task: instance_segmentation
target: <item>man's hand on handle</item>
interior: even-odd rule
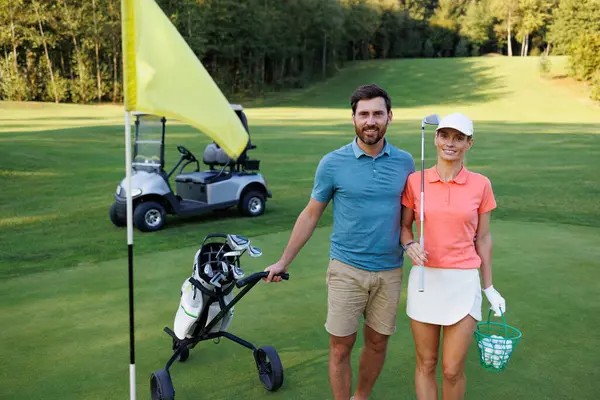
[[[279,282],[283,279],[279,276],[274,276],[288,271],[288,267],[284,265],[281,261],[276,262],[278,263],[273,264],[265,269],[264,271],[269,273],[268,278],[267,276],[264,280],[268,282]]]

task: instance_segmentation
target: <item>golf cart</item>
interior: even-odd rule
[[[265,179],[259,171],[260,160],[253,160],[248,157],[247,151],[256,148],[249,139],[247,147],[236,160],[231,159],[216,143],[211,143],[206,146],[202,159],[207,168],[201,172],[200,163],[191,151],[181,145],[176,146],[181,158],[168,174],[164,170],[164,151],[166,118],[135,112],[135,135],[133,147],[132,177],[133,223],[140,231],[147,232],[160,230],[165,224],[167,214],[182,216],[195,216],[218,210],[222,210],[237,206],[243,215],[254,217],[264,214],[267,199],[272,197]],[[119,227],[126,226],[126,178],[116,188],[115,201],[110,208],[109,215],[113,224]],[[249,134],[248,122],[242,107],[238,105],[231,105],[248,133]],[[193,172],[183,172],[184,168],[191,164],[197,166]],[[176,171],[174,192],[169,180]]]

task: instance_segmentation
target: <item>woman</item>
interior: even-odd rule
[[[409,276],[407,308],[416,349],[415,389],[419,400],[437,399],[436,369],[438,363],[440,335],[443,328],[442,357],[443,380],[442,389],[443,399],[463,399],[466,387],[464,367],[467,354],[477,322],[482,319],[481,306],[482,301],[479,269],[485,294],[497,316],[506,311],[505,301],[492,285],[492,240],[489,228],[491,211],[496,205],[490,181],[485,176],[468,171],[463,164],[466,154],[473,144],[473,122],[463,114],[455,113],[442,118],[436,130],[434,142],[437,150],[437,164],[425,171],[424,236],[424,250],[414,239],[412,229],[413,222],[420,220],[421,171],[410,175],[402,199],[403,204],[401,242],[413,265],[424,265],[424,292],[418,292],[419,268],[413,268]],[[420,224],[416,225],[420,236]]]

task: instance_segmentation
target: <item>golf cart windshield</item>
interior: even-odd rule
[[[160,171],[164,166],[164,125],[165,119],[157,116],[145,114],[136,114],[133,162],[132,168],[136,170],[155,171]]]

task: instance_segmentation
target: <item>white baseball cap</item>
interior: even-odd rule
[[[468,136],[473,136],[473,122],[467,117],[463,114],[459,113],[454,113],[446,116],[442,118],[436,129],[436,133],[443,128],[453,128]]]

